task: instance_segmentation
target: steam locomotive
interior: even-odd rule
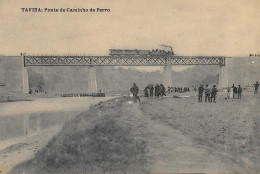
[[[136,49],[132,50],[113,49],[110,49],[109,51],[109,55],[113,56],[132,55],[140,56],[141,55],[155,56],[166,55],[174,55],[174,53],[171,49],[171,51],[162,50],[158,49],[152,50],[140,50]]]

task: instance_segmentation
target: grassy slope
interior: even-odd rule
[[[10,173],[20,173],[24,172],[28,174],[33,173],[109,173],[142,172],[145,170],[146,160],[145,142],[141,140],[136,141],[131,134],[131,125],[122,125],[116,119],[122,115],[121,105],[127,99],[116,99],[95,105],[88,111],[79,115],[74,119],[65,125],[60,133],[50,141],[48,145],[36,155],[34,159],[21,164],[15,167]],[[115,100],[120,100],[116,102]]]
[[[259,170],[257,163],[257,155],[259,155],[257,148],[258,147],[257,140],[258,142],[257,131],[257,125],[259,125],[259,118],[260,110],[254,110],[257,108],[250,104],[250,98],[245,98],[242,100],[232,100],[226,101],[219,97],[217,103],[197,103],[197,97],[187,99],[180,99],[168,98],[153,100],[149,100],[142,105],[143,112],[150,115],[153,120],[158,120],[171,127],[180,131],[191,138],[199,144],[204,145],[209,149],[214,149],[219,151],[219,153],[224,154],[223,159],[227,158],[250,170]],[[259,95],[256,99],[259,105],[260,98]]]

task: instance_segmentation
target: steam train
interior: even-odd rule
[[[158,49],[152,50],[140,50],[136,49],[132,50],[113,49],[110,49],[109,51],[109,55],[111,56],[115,56],[134,55],[138,56],[143,55],[154,56],[167,55],[174,55],[174,53],[171,49],[171,51],[162,50]]]

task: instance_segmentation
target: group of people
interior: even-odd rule
[[[198,89],[198,102],[202,102],[204,95],[205,101],[206,102],[212,102],[216,103],[216,98],[218,90],[214,84],[212,88],[211,87],[210,89],[208,85],[205,86],[205,88],[202,84]],[[157,83],[154,87],[151,83],[150,85],[147,85],[144,90],[145,96],[146,97],[151,97],[155,96],[156,97],[161,97],[166,96],[166,89],[163,84],[158,85]],[[243,90],[241,86],[239,84],[237,88],[233,83],[232,87],[228,87],[227,90],[227,95],[226,99],[236,99],[234,98],[241,99],[242,97],[242,92]],[[130,90],[132,93],[135,100],[136,101],[138,100],[140,103],[140,97],[138,96],[139,90],[138,86],[134,83],[131,89]],[[182,91],[182,88],[170,87],[168,87],[168,93],[175,91],[175,92]],[[254,89],[254,94],[256,94],[258,93],[258,89],[260,85],[257,80],[257,82],[253,85]],[[183,92],[189,91],[189,88],[184,88]],[[194,89],[195,93],[197,91],[196,86]]]
[[[240,85],[239,84],[237,88],[234,84],[233,84],[231,88],[229,86],[227,89],[227,95],[226,99],[233,99],[238,98],[236,99],[241,99],[243,89],[242,91],[242,89]]]
[[[216,96],[218,91],[216,87],[216,85],[213,85],[212,89],[211,90],[207,84],[205,87],[205,89],[203,85],[199,85],[201,86],[198,89],[198,102],[202,102],[203,96],[204,93],[205,97],[205,102],[212,102],[216,103]]]
[[[166,90],[163,84],[156,84],[154,87],[151,83],[150,85],[146,86],[144,90],[145,96],[146,97],[152,97],[154,96],[159,98],[161,95],[161,97],[166,96]],[[133,84],[133,85],[130,90],[132,92],[134,99],[135,102],[139,101],[140,103],[140,97],[138,96],[139,90],[138,86],[134,83]]]
[[[160,97],[166,96],[166,89],[163,84],[156,84],[154,87],[153,84],[149,84],[151,85],[147,85],[144,90],[145,96],[146,97],[151,97],[156,96],[154,97],[158,97],[162,96]]]
[[[227,88],[227,95],[226,99],[241,99],[242,95],[243,88],[242,90],[242,88],[239,84],[237,88],[234,84],[232,86]],[[254,94],[257,94],[258,93],[258,89],[260,84],[259,85],[258,80],[254,85],[253,83],[254,90]]]

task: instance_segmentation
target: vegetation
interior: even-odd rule
[[[90,110],[79,115],[74,119],[65,125],[60,133],[50,141],[46,147],[42,150],[31,160],[21,164],[13,169],[10,173],[19,173],[24,172],[28,174],[35,173],[106,173],[112,173],[141,172],[145,170],[146,162],[146,143],[142,140],[135,140],[131,133],[131,126],[124,124],[124,126],[117,120],[121,117],[120,106],[124,99],[121,99],[120,103],[113,100],[95,105]]]

